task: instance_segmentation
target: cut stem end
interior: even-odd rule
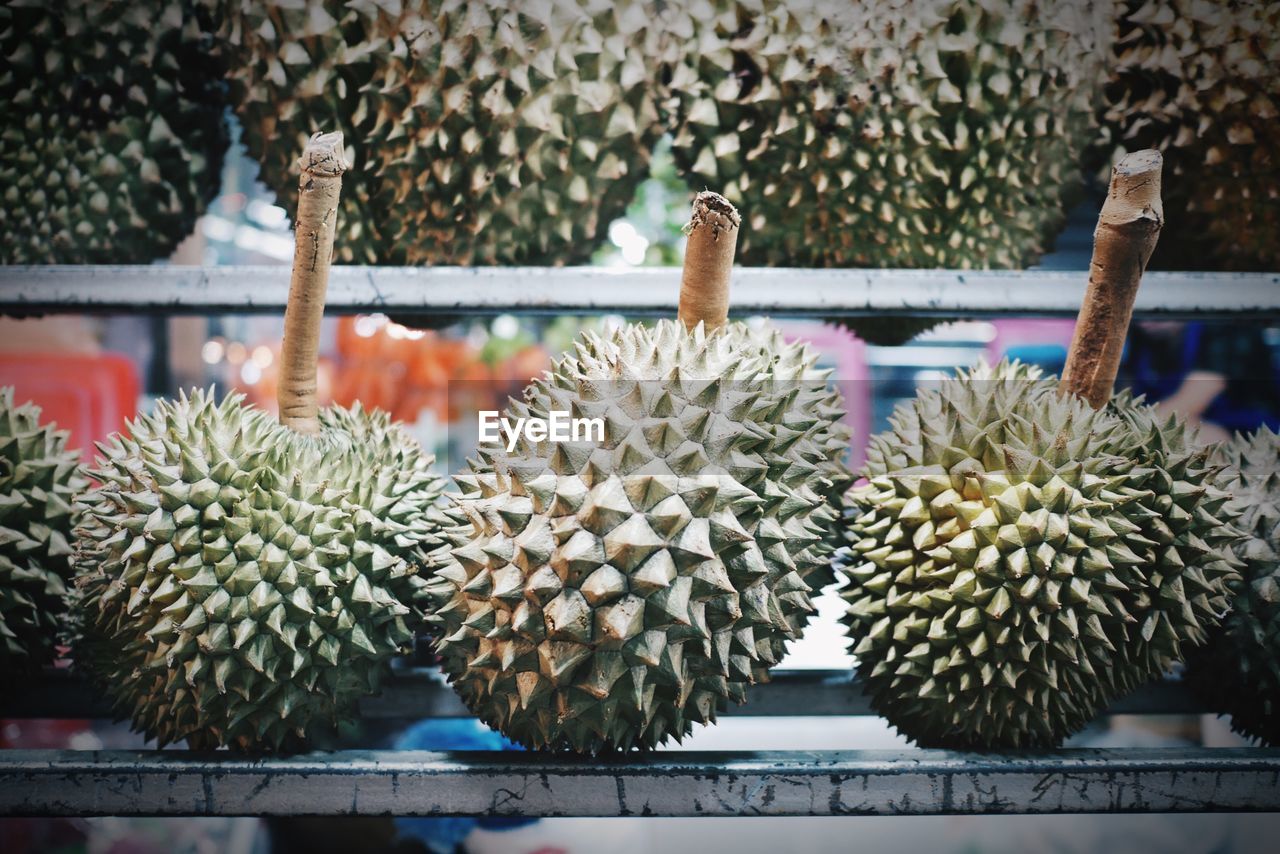
[[[1158,240],[1163,221],[1161,194],[1162,157],[1157,150],[1143,150],[1126,155],[1113,168],[1108,195],[1101,209],[1095,234],[1089,281],[1059,388],[1061,394],[1074,394],[1086,400],[1095,410],[1104,407],[1111,398],[1141,277]]]
[[[740,214],[729,201],[717,193],[704,190],[695,197],[691,219],[683,230],[688,237],[683,268],[678,317],[690,331],[701,322],[709,332],[722,327],[727,321],[728,315],[731,271],[741,222]]]

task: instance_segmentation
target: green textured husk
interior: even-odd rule
[[[1156,148],[1163,153],[1167,177],[1165,235],[1152,259],[1152,267],[1172,269],[1216,269],[1270,271],[1280,267],[1280,95],[1280,5],[1266,0],[1232,0],[1226,3],[1197,0],[1120,0],[1117,4],[1114,55],[1102,105],[1103,159],[1114,149]]]
[[[0,74],[0,197],[0,262],[8,264],[87,263],[143,263],[166,257],[188,235],[219,187],[222,162],[227,145],[223,69],[213,34],[215,15],[212,0],[65,0],[55,3],[24,1],[0,7],[0,52],[7,60]]]
[[[321,411],[321,433],[301,436],[233,395],[216,404],[211,394],[197,391],[176,401],[161,401],[153,414],[140,417],[104,446],[91,477],[100,483],[81,498],[83,518],[75,532],[81,630],[78,655],[133,727],[162,744],[185,740],[196,750],[225,746],[253,752],[294,751],[325,737],[353,714],[356,698],[376,691],[389,657],[410,648],[418,615],[415,604],[437,547],[443,480],[429,471],[430,458],[383,413],[334,408]]]
[[[602,338],[589,333],[505,414],[522,417],[557,410],[606,419],[604,442],[522,442],[513,453],[484,453],[458,481],[464,492],[456,499],[468,525],[456,534],[451,564],[438,571],[428,587],[443,668],[470,709],[489,725],[527,747],[590,752],[647,748],[688,735],[695,723],[711,723],[724,701],[743,702],[746,686],[765,677],[814,610],[809,595],[830,581],[838,496],[851,479],[843,462],[849,442],[840,397],[803,345],[785,344],[776,330],[754,331],[737,322],[711,334],[662,320],[653,328],[627,327]]]
[[[301,141],[319,126],[342,130],[356,168],[345,180],[337,258],[343,262],[397,264],[560,264],[584,262],[606,237],[608,223],[621,216],[647,171],[652,148],[662,132],[654,93],[654,3],[558,0],[514,6],[494,0],[452,0],[395,4],[317,0],[295,3],[232,2],[222,33],[229,59],[233,97],[250,154],[262,165],[262,176],[290,210],[297,193],[281,139]]]
[[[1226,465],[1230,488],[1240,513],[1239,525],[1250,537],[1236,545],[1236,551],[1244,566],[1242,578],[1231,587],[1231,608],[1220,626],[1213,631],[1208,643],[1189,657],[1186,678],[1190,685],[1213,710],[1230,715],[1232,730],[1269,746],[1280,746],[1280,437],[1265,426],[1249,436],[1238,435],[1221,447],[1219,459]]]
[[[1080,181],[1076,162],[1093,126],[1093,105],[1107,42],[1106,3],[959,2],[943,5],[919,0],[842,6],[813,2],[714,0],[696,7],[673,3],[669,11],[672,111],[676,120],[675,155],[694,186],[718,186],[746,220],[740,251],[744,262],[765,265],[911,267],[1022,267],[1035,258],[1064,218],[1062,200]]]
[[[889,430],[871,439],[863,484],[848,492],[847,628],[874,707],[907,737],[931,748],[1051,747],[1080,729],[1114,699],[1163,673],[1217,625],[1241,566],[1232,549],[1242,539],[1220,467],[1183,424],[1122,393],[1100,412],[1074,397],[1059,397],[1056,380],[1016,362],[964,371],[896,409]]]
[[[74,495],[86,486],[79,463],[79,452],[66,449],[68,434],[40,421],[40,409],[30,403],[15,406],[13,388],[0,388],[0,674],[11,679],[26,675],[53,661],[66,619],[67,586],[72,574],[70,536],[76,515],[73,509]]]

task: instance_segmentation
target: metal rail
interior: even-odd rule
[[[0,815],[261,815],[722,816],[906,815],[1037,813],[1280,811],[1280,750],[1210,749],[1184,750],[1084,750],[1035,754],[968,754],[939,751],[671,752],[601,758],[502,752],[354,751],[262,760],[174,751],[0,751]]]
[[[405,314],[584,314],[669,315],[675,310],[680,270],[673,268],[572,267],[568,268],[334,267],[326,303],[331,314],[383,311]],[[744,315],[832,317],[868,315],[975,316],[1075,316],[1080,304],[1086,280],[1085,272],[740,268],[734,272],[734,313]],[[256,267],[133,266],[52,266],[0,267],[0,313],[70,312],[183,314],[283,312],[289,282],[288,266]],[[1234,273],[1156,272],[1147,274],[1134,311],[1140,316],[1280,319],[1280,273]]]
[[[854,716],[875,715],[858,679],[845,670],[786,670],[773,673],[770,682],[751,687],[746,705],[728,707],[724,715],[756,717],[798,716]],[[64,671],[51,670],[0,698],[0,718],[116,718],[104,696],[81,677]],[[361,699],[360,716],[371,719],[415,720],[430,717],[471,717],[453,690],[441,680],[438,672],[425,668],[411,669],[405,668],[388,678],[380,695]],[[1167,680],[1153,683],[1115,702],[1105,714],[1197,714],[1209,711],[1203,702],[1189,693],[1179,681]]]

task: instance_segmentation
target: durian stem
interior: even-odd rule
[[[312,434],[319,432],[317,393],[317,365],[320,330],[333,251],[338,204],[345,165],[342,133],[312,135],[300,159],[301,171],[295,231],[295,246],[290,289],[286,310],[277,399],[280,422],[298,432]]]
[[[1161,182],[1162,156],[1157,150],[1144,150],[1125,155],[1113,168],[1108,195],[1101,210],[1095,234],[1088,287],[1080,311],[1058,393],[1073,394],[1085,399],[1095,410],[1104,407],[1111,397],[1141,277],[1158,240],[1163,221]]]
[[[727,323],[729,303],[729,283],[741,219],[733,205],[720,195],[709,191],[702,191],[695,197],[691,221],[683,228],[688,239],[685,253],[679,302],[678,318],[691,330],[701,321],[710,332]]]

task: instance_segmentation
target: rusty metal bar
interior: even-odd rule
[[[1280,749],[1113,750],[1088,749],[1038,754],[963,754],[939,751],[724,752],[720,753],[671,752],[599,758],[522,753],[356,751],[265,759],[179,752],[0,751],[0,815],[240,815],[753,816],[1002,814],[1280,811]]]
[[[771,682],[751,687],[746,705],[728,707],[724,715],[757,717],[875,715],[857,679],[846,670],[784,670],[773,673]],[[80,676],[61,670],[49,670],[0,697],[0,718],[114,718],[106,699]],[[452,689],[433,670],[404,668],[389,676],[380,695],[361,699],[360,712],[364,718],[413,720],[430,717],[464,717],[471,716]],[[1209,709],[1174,679],[1153,683],[1115,702],[1107,714],[1199,714]]]
[[[406,314],[585,314],[670,315],[674,310],[680,285],[678,268],[571,267],[567,268],[334,267],[326,305],[331,314],[384,311]],[[1084,272],[742,268],[734,271],[733,313],[821,317],[869,315],[997,316],[1075,316],[1087,279]],[[68,312],[186,314],[282,313],[288,288],[289,267],[139,265],[135,266],[0,266],[0,313]],[[1153,272],[1146,275],[1135,311],[1138,316],[1280,319],[1280,273]]]

